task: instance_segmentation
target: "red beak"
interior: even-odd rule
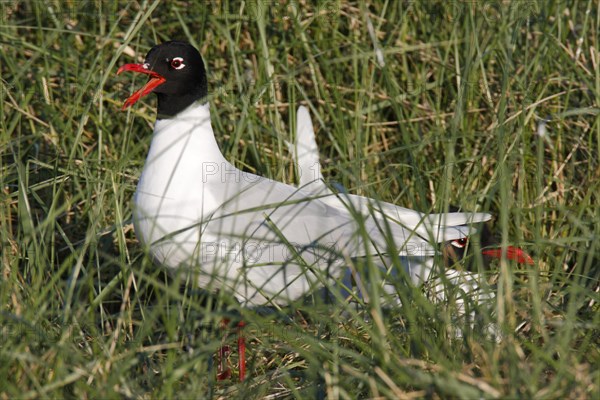
[[[136,103],[139,99],[149,94],[157,87],[167,81],[165,78],[159,74],[151,70],[146,68],[141,64],[126,64],[118,68],[117,75],[125,71],[131,71],[149,75],[150,77],[147,83],[140,89],[131,95],[125,102],[122,108],[124,110],[129,107]]]
[[[534,265],[534,260],[529,255],[519,248],[511,246],[506,246],[506,258],[513,261],[523,264]],[[500,259],[502,256],[502,251],[501,247],[496,249],[488,249],[482,250],[482,254],[491,257]]]

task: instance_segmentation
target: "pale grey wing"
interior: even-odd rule
[[[299,187],[321,198],[323,202],[337,209],[345,209],[351,212],[357,212],[364,216],[372,216],[379,220],[389,220],[389,224],[398,224],[417,233],[422,237],[430,239],[435,242],[449,241],[464,237],[469,231],[464,225],[488,221],[492,216],[485,213],[454,213],[426,215],[420,212],[389,203],[351,194],[341,193],[333,193],[324,182],[321,172],[318,147],[316,143],[313,125],[307,108],[300,106],[297,112],[297,126],[295,147],[292,152],[299,172]]]
[[[299,187],[317,197],[323,202],[332,207],[356,213],[364,216],[371,221],[377,221],[381,224],[399,224],[413,229],[421,235],[434,241],[444,241],[453,240],[473,232],[465,225],[489,220],[491,216],[485,213],[457,213],[428,215],[392,204],[346,193],[333,193],[325,183],[321,174],[320,158],[311,119],[307,109],[301,106],[297,113],[297,129],[295,146],[290,146],[299,174]],[[414,285],[421,285],[435,275],[434,258],[416,255],[400,257],[400,264]],[[346,269],[339,291],[345,297],[351,294],[345,288],[351,287],[356,283],[359,298],[368,299],[363,280],[360,274],[353,273],[350,269]],[[454,270],[447,270],[444,274],[447,279],[469,293],[478,292],[472,289],[478,286],[473,274],[463,274]],[[384,268],[392,262],[388,259],[383,262],[382,270],[387,276],[381,282],[383,290],[389,294],[392,302],[399,302],[395,287],[392,283],[399,270]],[[445,286],[438,279],[435,294],[440,300],[444,298]]]
[[[231,288],[241,302],[248,305],[285,304],[307,294],[316,288],[325,287],[342,274],[346,254],[357,254],[359,240],[349,225],[353,222],[338,211],[321,203],[292,187],[252,175],[246,175],[243,183],[230,190],[239,190],[238,195],[229,196],[222,207],[205,223],[202,234],[204,243],[212,243],[211,259],[205,259],[202,270],[218,277],[221,283]]]
[[[270,303],[285,304],[307,294],[315,288],[326,286],[341,275],[345,262],[342,252],[356,249],[356,238],[349,236],[340,221],[335,221],[332,217],[305,215],[299,210],[303,207],[299,204],[269,208],[246,210],[231,210],[225,207],[206,224],[203,235],[215,244],[214,256],[203,265],[203,271],[212,271],[235,281],[227,283],[241,302],[256,305],[262,305]],[[327,231],[327,227],[335,223],[339,224]]]
[[[428,224],[450,227],[483,222],[487,221],[491,219],[491,215],[487,213],[470,213],[456,212],[437,214],[426,214],[410,209],[398,206],[394,204],[351,194],[340,194],[339,196],[344,200],[346,200],[358,209],[367,212],[374,210],[391,218],[395,219],[406,225],[410,226],[422,223],[423,220]]]
[[[420,236],[438,243],[459,239],[476,232],[476,228],[467,228],[468,225],[487,221],[491,219],[491,215],[486,213],[458,213],[426,214],[389,203],[356,195],[344,193],[324,195],[321,200],[329,205],[339,209],[344,208],[355,211],[364,215],[372,216],[376,219],[386,221],[391,224],[397,224],[415,232]],[[317,187],[313,184],[312,189]]]
[[[426,245],[427,241],[410,230],[397,224],[389,224],[366,220],[344,208],[332,207],[304,191],[289,185],[248,174],[247,178],[242,185],[237,186],[238,193],[234,196],[230,196],[213,216],[208,230],[213,234],[225,234],[229,237],[246,238],[250,237],[262,240],[283,240],[303,246],[317,243],[336,244],[343,254],[350,257],[356,257],[375,252],[385,252],[392,242],[400,254],[407,248]],[[367,233],[367,244],[361,232]]]
[[[242,185],[237,184],[237,189],[241,189],[237,196],[229,198],[219,210],[204,225],[202,233],[204,247],[211,243],[213,258],[209,261],[205,252],[203,270],[219,274],[223,280],[236,278],[236,282],[227,282],[242,302],[258,305],[271,302],[286,303],[303,295],[314,288],[328,285],[332,280],[341,276],[349,259],[394,251],[401,255],[431,255],[436,252],[425,240],[408,230],[396,225],[379,225],[366,219],[362,221],[345,210],[333,208],[291,186],[250,175]]]

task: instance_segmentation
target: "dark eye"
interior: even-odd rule
[[[176,57],[172,59],[170,63],[171,67],[177,70],[181,69],[185,67],[185,65],[183,62],[183,58],[179,57]]]
[[[451,241],[451,245],[457,248],[463,248],[467,245],[468,241],[468,238],[465,237],[465,238],[458,239]]]

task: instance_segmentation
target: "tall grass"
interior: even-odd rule
[[[258,0],[254,2],[0,2],[0,102],[2,278],[0,282],[0,398],[93,398],[316,397],[341,398],[489,397],[596,398],[600,393],[599,314],[600,72],[600,11],[595,1],[418,1],[336,2],[314,3]],[[209,73],[212,121],[224,154],[240,168],[292,184],[297,178],[285,141],[293,140],[295,111],[299,104],[309,105],[315,122],[325,176],[353,192],[428,212],[446,211],[452,204],[471,211],[490,211],[496,215],[495,228],[502,243],[516,243],[535,256],[533,269],[501,264],[488,274],[498,293],[493,312],[484,316],[502,329],[503,341],[491,341],[482,331],[465,326],[462,339],[449,334],[453,303],[433,304],[421,289],[403,288],[403,306],[384,312],[369,304],[348,310],[308,302],[276,312],[241,311],[226,292],[208,297],[183,276],[170,276],[145,257],[131,226],[131,197],[148,148],[156,104],[150,96],[129,112],[120,112],[122,101],[141,80],[114,76],[118,65],[141,60],[154,43],[176,38],[190,41],[200,49]],[[216,382],[213,353],[222,343],[218,322],[239,312],[248,323],[249,379]]]

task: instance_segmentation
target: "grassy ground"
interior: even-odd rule
[[[0,398],[108,398],[301,397],[353,398],[484,397],[596,398],[600,395],[599,314],[600,142],[600,10],[596,1],[379,1],[368,4],[331,1],[319,3],[258,0],[241,4],[188,2],[0,1],[0,133],[1,163]],[[495,229],[504,242],[521,244],[536,260],[534,268],[499,267],[489,277],[498,284],[498,298],[493,317],[506,337],[500,344],[489,340],[480,331],[467,329],[462,340],[447,334],[453,304],[432,304],[421,291],[405,288],[410,303],[382,315],[374,305],[343,314],[337,308],[301,304],[278,315],[239,310],[249,325],[249,379],[216,382],[212,355],[221,342],[217,327],[224,311],[211,311],[215,302],[234,312],[237,306],[225,294],[207,298],[150,263],[137,242],[131,224],[131,197],[148,148],[156,102],[151,96],[128,112],[120,112],[121,103],[142,79],[115,75],[118,65],[141,60],[152,44],[174,38],[186,39],[201,49],[208,70],[213,124],[225,156],[241,168],[290,183],[297,181],[285,141],[293,139],[295,110],[299,104],[310,105],[327,177],[355,192],[425,211],[444,211],[451,204],[496,214]]]

